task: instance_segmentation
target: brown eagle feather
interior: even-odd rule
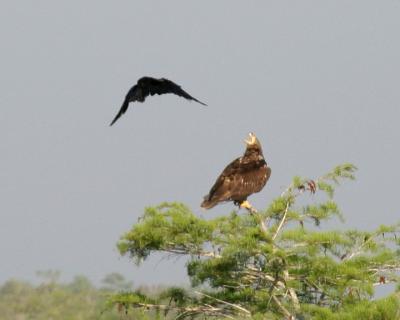
[[[254,134],[249,134],[250,140],[246,141],[247,147],[243,156],[232,161],[222,172],[211,189],[208,195],[205,196],[201,206],[206,209],[210,209],[219,203],[227,201],[232,201],[236,204],[240,205],[243,201],[247,200],[247,197],[262,190],[271,175],[271,170],[268,166],[263,156],[261,145],[260,143]]]

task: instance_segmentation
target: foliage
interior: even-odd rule
[[[41,284],[35,286],[27,282],[15,280],[9,280],[0,286],[0,318],[3,320],[39,320],[46,319],[61,320],[65,319],[72,320],[88,320],[92,319],[111,320],[121,319],[120,314],[115,310],[105,311],[104,306],[109,295],[116,292],[106,288],[96,289],[86,277],[82,276],[77,276],[69,283],[64,284],[59,282],[60,273],[57,271],[44,271],[37,273],[43,280]],[[135,319],[146,319],[146,316],[140,317],[141,312],[137,310]],[[119,283],[124,282],[123,276],[119,275]],[[108,278],[115,278],[117,274],[111,274]]]
[[[206,316],[219,318],[230,317],[262,319],[371,319],[394,319],[399,317],[400,301],[397,292],[382,300],[373,300],[375,286],[398,281],[398,271],[400,267],[399,233],[400,225],[382,226],[373,231],[343,230],[323,230],[319,227],[323,222],[336,217],[343,219],[338,206],[333,199],[335,189],[341,181],[354,178],[355,166],[344,163],[316,180],[312,180],[295,177],[289,187],[263,211],[249,210],[249,214],[234,212],[228,215],[208,220],[197,217],[188,207],[179,203],[164,203],[158,206],[146,208],[143,217],[119,240],[118,247],[122,255],[128,255],[139,264],[155,251],[190,256],[187,271],[194,290],[171,288],[157,296],[150,297],[138,291],[114,295],[109,301],[110,306],[116,305],[127,312],[135,309],[152,310],[154,316],[164,315],[178,319]],[[309,198],[303,196],[311,194]]]
[[[120,274],[115,272],[107,275],[106,275],[102,281],[103,285],[103,289],[104,288],[111,291],[127,291],[133,288],[133,283],[130,281],[126,281],[124,277]]]

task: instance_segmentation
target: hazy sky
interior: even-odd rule
[[[335,228],[355,227],[371,229],[380,224],[397,222],[400,218],[398,203],[400,174],[399,129],[400,75],[400,1],[370,0],[344,1],[231,1],[7,1],[2,1],[0,13],[0,106],[0,283],[11,277],[33,279],[36,270],[60,269],[66,278],[82,273],[97,281],[109,272],[118,271],[139,284],[185,282],[183,259],[165,261],[159,255],[138,268],[126,258],[120,258],[115,246],[120,236],[136,222],[144,207],[166,201],[183,201],[199,214],[213,216],[230,212],[233,204],[219,206],[206,213],[199,208],[200,202],[226,164],[243,153],[245,137],[250,130],[258,135],[272,171],[271,179],[262,192],[249,198],[256,207],[263,208],[284,189],[293,175],[317,177],[343,161],[358,165],[357,181],[340,187],[337,197],[346,218],[346,224],[334,223]],[[207,103],[207,107],[170,95],[150,98],[143,104],[134,105],[112,128],[108,126],[118,110],[127,90],[143,75],[169,78],[180,84],[193,96]]]

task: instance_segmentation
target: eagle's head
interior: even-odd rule
[[[244,140],[246,144],[246,153],[251,153],[256,152],[262,154],[262,148],[260,142],[256,136],[255,134],[250,132],[248,135],[248,138]]]

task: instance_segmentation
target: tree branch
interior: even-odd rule
[[[195,307],[179,307],[167,305],[159,304],[138,303],[140,302],[132,304],[134,305],[132,306],[138,308],[155,309],[167,311],[173,310],[181,313],[175,318],[180,319],[190,315],[199,314],[214,316],[219,316],[227,318],[234,319],[235,318],[226,313],[227,310],[223,308],[219,308],[208,304],[205,304],[201,306]]]
[[[282,218],[275,233],[272,237],[272,240],[276,240],[275,239],[279,233],[281,229],[282,228],[286,218],[289,207],[289,200],[286,205],[286,206],[283,217]]]
[[[251,206],[245,206],[245,207],[248,211],[248,212],[259,220],[261,230],[266,234],[268,234],[268,229],[266,224],[262,217],[259,215],[258,211],[254,207],[250,205]]]
[[[251,316],[251,312],[244,308],[236,304],[233,304],[211,296],[198,291],[195,291],[195,293],[196,293],[203,296],[213,299],[219,302],[230,306],[243,312],[249,316]]]
[[[287,285],[287,281],[290,279],[288,270],[284,270],[283,274],[287,290],[289,291],[289,294],[292,300],[293,304],[294,307],[296,311],[299,311],[300,309],[300,305],[299,300],[296,293],[294,289],[288,286]]]
[[[279,300],[275,295],[272,295],[272,299],[284,315],[288,320],[294,320],[295,318],[282,304]]]

